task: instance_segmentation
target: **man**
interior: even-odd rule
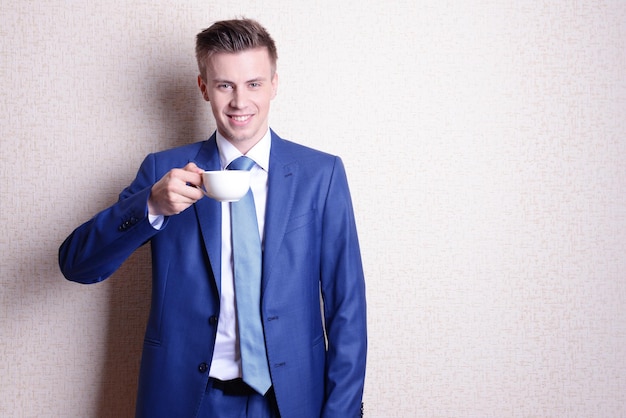
[[[329,417],[344,418],[360,416],[365,369],[366,347],[365,287],[353,211],[344,168],[339,158],[281,139],[268,125],[269,106],[277,91],[276,50],[273,40],[262,26],[249,18],[218,22],[197,35],[196,53],[200,72],[198,84],[204,99],[210,102],[218,129],[209,140],[150,155],[144,160],[134,181],[120,195],[119,201],[76,229],[59,249],[59,264],[65,277],[84,284],[98,282],[110,276],[132,252],[145,243],[151,242],[153,275],[152,303],[144,342],[137,402],[137,417],[277,417],[288,418]],[[237,160],[251,163],[251,200],[259,233],[255,239],[262,242],[262,256],[252,257],[253,251],[237,251],[239,221],[234,220],[239,202],[225,203],[203,197],[201,171],[227,169]],[[237,255],[244,254],[258,265],[259,286],[242,281]],[[248,345],[247,323],[259,323],[260,338]],[[260,294],[244,305],[242,293],[260,288]],[[258,366],[250,366],[253,356]]]

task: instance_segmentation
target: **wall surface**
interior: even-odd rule
[[[55,262],[58,246],[72,229],[112,203],[132,178],[146,153],[208,138],[215,125],[197,89],[193,47],[195,34],[216,20],[244,15],[258,19],[269,29],[278,44],[280,85],[270,123],[281,136],[342,156],[347,167],[356,211],[368,287],[370,346],[365,397],[366,417],[625,417],[626,405],[626,2],[620,1],[372,1],[147,1],[19,1],[0,3],[0,225],[0,417],[128,417],[133,415],[137,373],[150,292],[150,255],[141,248],[109,281],[88,287],[64,281]]]

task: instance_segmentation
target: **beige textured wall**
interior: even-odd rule
[[[143,248],[108,282],[87,287],[64,281],[55,262],[58,245],[74,227],[114,201],[148,152],[206,138],[214,128],[208,108],[195,89],[194,35],[215,20],[244,15],[264,22],[278,43],[280,84],[271,123],[282,136],[341,155],[346,162],[356,208],[368,286],[371,349],[365,397],[367,417],[626,417],[626,3],[622,1],[503,1],[429,2],[410,0],[363,1],[133,1],[111,0],[104,2],[22,0],[0,3],[0,138],[1,144],[0,207],[0,417],[132,417],[142,334],[149,301],[149,256]]]

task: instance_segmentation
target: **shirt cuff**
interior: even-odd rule
[[[152,227],[157,230],[160,230],[163,224],[164,220],[164,216],[162,215],[152,215],[148,214],[148,219]]]

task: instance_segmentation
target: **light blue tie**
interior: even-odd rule
[[[265,346],[260,307],[262,253],[254,200],[251,188],[241,200],[231,203],[231,223],[234,269],[235,292],[240,343],[241,358],[244,381],[257,392],[263,395],[269,390],[271,383]],[[231,162],[226,169],[233,170],[250,170],[256,163],[248,157],[242,156]]]

